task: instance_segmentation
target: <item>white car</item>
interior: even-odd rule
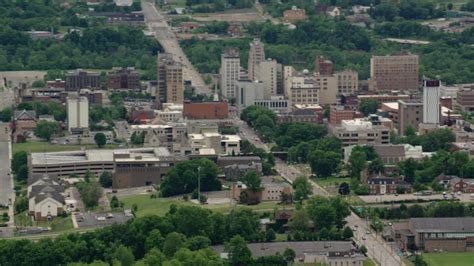
[[[95,218],[99,221],[106,221],[106,217],[100,216]]]

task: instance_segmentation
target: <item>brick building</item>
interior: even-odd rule
[[[326,59],[322,56],[316,56],[315,61],[315,72],[318,73],[320,74],[318,75],[332,75],[334,70],[334,66],[332,62],[331,61]]]
[[[357,118],[362,118],[363,114],[357,111],[355,111],[351,109],[347,109],[343,106],[332,106],[330,110],[329,121],[330,124],[341,124],[342,119],[343,120],[351,120]]]
[[[107,77],[108,81],[108,89],[111,90],[141,90],[140,81],[140,76],[138,72],[132,67],[127,68],[114,68],[113,71],[109,72]]]
[[[389,56],[372,56],[371,61],[371,77],[377,84],[377,91],[386,91],[399,90],[416,91],[420,88],[419,79],[419,57],[416,55],[405,53],[401,53],[401,54]]]
[[[73,71],[69,71],[65,73],[65,87],[66,91],[76,91],[80,89],[88,88],[92,89],[96,89],[100,88],[100,73],[90,72],[85,71],[78,69]]]
[[[228,102],[224,101],[219,102],[184,102],[183,109],[183,117],[189,119],[227,119],[229,114]]]
[[[379,177],[375,178],[368,179],[369,194],[374,195],[396,194],[400,192],[404,194],[408,194],[411,193],[411,185],[405,181],[393,178],[383,177]]]

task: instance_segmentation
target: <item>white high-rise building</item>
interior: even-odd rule
[[[251,80],[255,80],[257,75],[258,67],[259,63],[265,61],[265,59],[264,44],[258,39],[256,38],[250,43],[250,47],[248,59],[248,71],[249,79]]]
[[[265,89],[264,93],[264,97],[269,99],[272,96],[276,96],[277,94],[278,69],[278,64],[276,60],[268,59],[259,63],[258,68],[257,75],[255,79],[256,80],[263,82]]]
[[[68,129],[71,132],[82,132],[88,130],[89,126],[89,111],[88,107],[89,107],[88,99],[83,96],[71,95],[67,97],[67,101]]]
[[[236,98],[236,91],[235,82],[239,79],[240,73],[240,57],[238,51],[231,49],[221,54],[221,63],[220,74],[221,80],[220,87],[222,95],[226,98]]]
[[[423,83],[423,124],[439,124],[440,114],[440,105],[439,101],[440,97],[440,80],[424,80]]]

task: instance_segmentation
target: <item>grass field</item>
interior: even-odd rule
[[[27,216],[27,211],[26,211],[19,213],[14,216],[14,222],[16,226],[32,226],[32,220],[31,216]]]
[[[376,264],[369,258],[368,258],[364,261],[363,266],[376,266]]]
[[[119,200],[124,203],[124,208],[131,208],[133,204],[136,204],[138,208],[137,212],[137,216],[140,217],[148,215],[156,215],[161,216],[165,215],[168,211],[171,204],[175,204],[178,206],[199,206],[191,202],[188,202],[181,199],[175,198],[150,198],[150,195],[138,195],[134,196],[129,196],[119,197]],[[275,207],[282,206],[277,203],[279,202],[263,202],[259,204],[250,206],[238,205],[237,204],[236,208],[246,208],[251,209],[257,211],[266,211],[271,212]],[[209,204],[205,205],[200,205],[203,207],[209,209],[213,211],[222,213],[226,213],[230,212],[231,206],[228,204]],[[290,207],[289,205],[284,207]]]
[[[80,150],[83,146],[87,149],[95,149],[98,147],[95,145],[69,145],[51,144],[47,142],[34,141],[30,141],[25,143],[14,143],[12,146],[12,150],[13,154],[20,151],[26,151],[27,153],[38,152],[48,152],[67,151],[71,151]],[[103,149],[109,149],[116,148],[116,145],[105,145]]]
[[[464,252],[454,253],[447,252],[449,253],[425,253],[422,255],[423,259],[427,262],[429,266],[446,266],[450,265],[463,266],[474,266],[474,253],[470,252]]]
[[[51,221],[45,221],[37,222],[37,226],[42,227],[50,227],[52,232],[59,232],[66,231],[72,229],[73,229],[73,225],[72,220],[70,216],[66,217],[56,217]]]

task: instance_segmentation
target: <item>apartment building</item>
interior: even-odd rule
[[[240,56],[237,50],[233,49],[229,49],[221,54],[220,82],[220,87],[222,96],[226,98],[236,98],[236,92],[235,81],[239,80],[240,70]]]
[[[357,72],[350,69],[348,69],[343,71],[335,73],[334,75],[337,81],[338,93],[344,95],[353,95],[357,94],[359,81]]]
[[[381,124],[384,122],[377,116],[371,116],[370,118],[347,120],[342,120],[340,125],[330,125],[329,130],[334,136],[341,140],[342,146],[359,145],[390,144],[390,129],[388,126]]]
[[[194,103],[190,102],[184,102],[183,116],[188,119],[227,119],[229,116],[229,109],[228,102],[224,101],[219,102],[198,102]]]
[[[382,92],[386,92],[395,90],[408,91],[417,91],[419,88],[419,56],[407,53],[402,53],[398,55],[376,56],[372,56],[371,61],[371,79],[375,80],[377,86],[377,91]]]
[[[341,105],[336,105],[338,106],[331,106],[329,118],[329,123],[335,125],[339,125],[344,120],[352,120],[356,118],[363,118],[363,114],[357,111],[355,111],[351,109]]]
[[[292,104],[310,104],[329,105],[337,103],[337,82],[335,76],[308,75],[303,74],[297,74],[288,78],[289,96]]]
[[[82,69],[78,69],[73,71],[67,71],[65,74],[65,91],[76,91],[83,88],[100,89],[100,75],[99,73],[83,71]]]
[[[159,53],[157,57],[157,84],[156,99],[159,104],[168,103],[182,104],[184,100],[184,89],[183,70],[183,66],[181,63],[174,61],[172,54],[166,53]]]
[[[418,126],[423,120],[423,104],[421,100],[417,99],[408,99],[406,100],[398,100],[398,130],[399,134],[404,134],[406,130],[409,126],[418,131]]]
[[[248,71],[249,79],[251,80],[255,80],[257,74],[257,70],[258,66],[261,62],[265,60],[265,56],[264,45],[260,40],[256,38],[250,43],[250,47],[248,59]]]
[[[373,100],[377,101],[380,106],[382,103],[391,102],[396,102],[399,100],[411,99],[409,95],[399,94],[379,94],[377,95],[359,95],[358,94],[357,99],[359,103],[365,100]]]
[[[126,68],[115,68],[110,72],[108,73],[107,78],[107,86],[109,90],[141,90],[140,80],[140,76],[138,72],[132,67],[128,67]]]

